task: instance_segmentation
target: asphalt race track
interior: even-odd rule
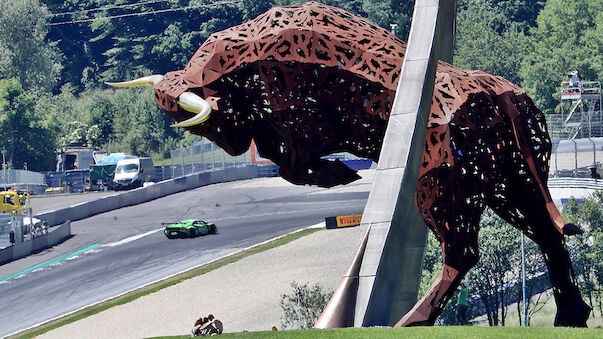
[[[0,267],[0,333],[0,337],[28,328],[76,310],[256,244],[323,221],[326,216],[361,213],[368,197],[372,181],[371,177],[355,183],[330,189],[289,184],[278,178],[264,178],[212,185],[165,197],[143,204],[120,209],[72,223],[73,237],[51,249]],[[215,222],[218,227],[218,234],[188,239],[168,239],[162,234],[161,222],[170,222],[187,218],[200,218]]]

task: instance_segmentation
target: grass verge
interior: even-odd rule
[[[324,228],[314,228],[312,229],[305,229],[285,236],[264,244],[259,245],[232,255],[198,267],[158,282],[154,283],[119,296],[102,302],[48,322],[36,327],[18,333],[9,337],[22,339],[27,338],[33,338],[54,329],[82,319],[116,306],[128,303],[139,298],[156,292],[163,289],[177,284],[185,280],[196,277],[217,269],[228,264],[233,263],[247,257],[285,244],[315,232]]]
[[[574,339],[603,338],[603,329],[565,328],[531,328],[509,327],[434,326],[432,327],[392,328],[352,328],[319,330],[315,329],[311,330],[281,331],[224,333],[218,337],[222,339],[236,338],[246,339],[250,338],[285,339],[306,339],[313,338],[320,339],[343,338],[367,339],[394,338],[449,339],[457,338],[468,339],[497,339],[506,338],[529,339],[565,339],[570,338]],[[188,336],[171,336],[167,337],[158,337],[154,339],[163,338],[175,339],[182,338],[191,338]]]

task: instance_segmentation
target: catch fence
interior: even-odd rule
[[[217,170],[234,167],[245,166],[251,164],[251,155],[249,150],[243,154],[238,156],[231,156],[215,144],[204,138],[199,141],[195,142],[189,147],[177,149],[171,151],[171,177],[175,178],[198,172],[212,171]]]
[[[603,176],[602,170],[603,152],[603,138],[587,138],[564,140],[556,140],[552,142],[552,151],[550,165],[549,176],[556,177],[596,178],[597,175]]]

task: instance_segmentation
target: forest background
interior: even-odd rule
[[[152,90],[142,88],[122,91],[107,88],[103,81],[118,81],[181,69],[210,34],[244,22],[275,6],[299,2],[287,0],[13,0],[0,1],[0,149],[5,150],[9,168],[22,168],[25,161],[32,170],[41,171],[54,170],[54,149],[67,146],[91,146],[111,152],[121,152],[158,159],[169,157],[169,150],[188,145],[197,137],[169,126],[171,122],[154,102]],[[454,65],[464,69],[479,69],[502,76],[524,88],[546,114],[555,114],[558,104],[558,87],[571,70],[579,70],[584,79],[603,80],[603,0],[573,1],[551,0],[458,0],[458,17]],[[415,0],[326,0],[321,2],[342,8],[388,29],[396,23],[395,35],[406,41]]]

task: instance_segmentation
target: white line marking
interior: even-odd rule
[[[199,267],[205,265],[209,264],[222,259],[255,247],[284,237],[301,231],[305,228],[303,228],[291,232],[281,236],[276,237],[254,245],[249,246],[245,248],[237,250],[228,254],[202,264],[197,265],[160,279],[158,279],[152,282],[144,284],[136,288],[133,288],[127,291],[94,303],[87,305],[75,310],[42,322],[36,325],[31,326],[27,328],[16,331],[7,336],[11,336],[29,329],[37,327],[60,318],[77,312],[84,309],[101,303],[106,301],[129,293],[145,287],[170,278]],[[325,221],[320,223],[306,227],[307,228],[318,228],[325,227]],[[144,234],[147,235],[162,229],[154,230]],[[131,237],[115,243],[118,243],[134,237]]]
[[[165,228],[160,228],[145,233],[132,236],[119,241],[113,242],[106,245],[105,246],[109,247],[113,247],[125,244],[139,239],[151,234],[155,233],[164,229]]]

